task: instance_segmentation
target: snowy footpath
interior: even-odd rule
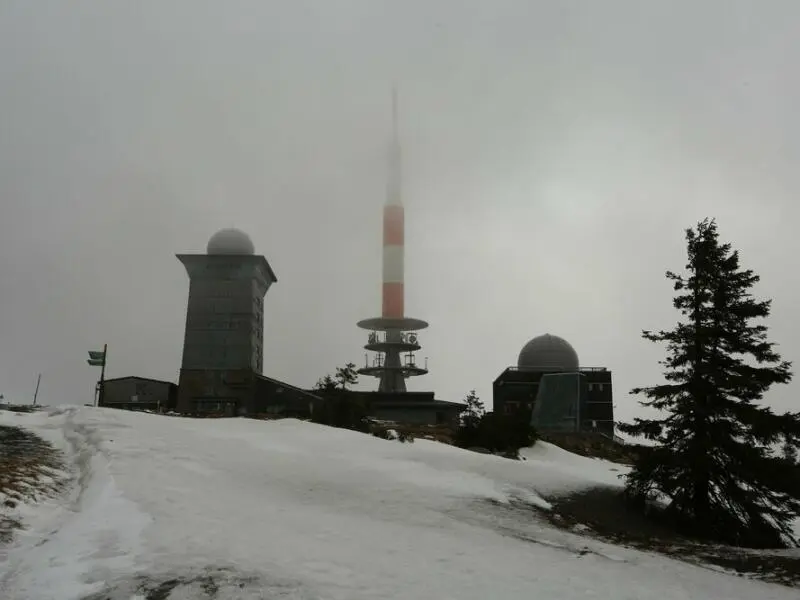
[[[530,506],[546,506],[543,496],[603,484],[618,485],[619,466],[576,456],[544,443],[526,451],[527,461],[515,461],[468,452],[419,439],[411,445],[292,420],[265,422],[244,419],[196,420],[92,408],[69,407],[31,414],[0,413],[0,423],[27,427],[65,452],[73,478],[67,494],[18,509],[25,526],[0,560],[0,599],[5,600],[176,600],[180,599],[459,600],[607,599],[622,600],[771,600],[799,598],[797,590],[744,579],[651,554],[617,547],[552,528],[536,516]]]

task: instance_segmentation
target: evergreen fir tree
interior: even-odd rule
[[[337,381],[329,374],[318,380],[314,388],[315,390],[324,391],[328,391],[337,389]]]
[[[459,416],[459,426],[456,432],[455,439],[456,446],[464,447],[471,447],[479,445],[480,435],[480,427],[486,413],[484,405],[474,390],[471,390],[464,399],[465,407]]]
[[[481,420],[485,415],[485,408],[483,403],[477,395],[475,390],[471,390],[465,398],[465,408],[460,414],[461,425],[465,427],[477,428]]]
[[[349,385],[354,385],[358,383],[358,374],[354,363],[350,362],[343,367],[337,367],[333,376],[329,374],[318,380],[314,389],[322,391],[341,390],[347,390]]]
[[[343,367],[337,367],[334,375],[329,374],[318,380],[314,388],[324,399],[322,406],[315,410],[311,420],[317,423],[336,427],[366,431],[370,428],[366,419],[370,413],[369,401],[355,395],[348,389],[348,385],[355,385],[358,381],[358,375],[354,363],[348,363]]]
[[[685,275],[666,272],[678,294],[672,302],[684,317],[671,331],[643,332],[644,339],[666,343],[665,384],[631,390],[648,398],[640,404],[668,413],[660,419],[638,419],[619,428],[624,432],[656,442],[642,452],[627,480],[628,496],[642,503],[657,497],[668,502],[667,512],[678,524],[696,534],[726,542],[762,546],[798,543],[792,536],[791,520],[800,514],[800,492],[794,467],[781,456],[778,446],[783,440],[796,447],[800,441],[800,413],[774,414],[770,408],[757,405],[770,386],[791,381],[791,363],[783,361],[767,338],[767,326],[754,321],[769,316],[771,301],[756,300],[749,291],[760,278],[750,270],[740,270],[738,252],[719,242],[716,222],[707,219],[687,231],[688,261]]]
[[[346,390],[349,385],[354,385],[358,383],[358,375],[355,364],[350,362],[343,367],[337,367],[335,376],[334,377],[335,381],[341,386],[341,389]]]

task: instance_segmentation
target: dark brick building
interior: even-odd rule
[[[257,373],[249,369],[233,370],[190,370],[184,369],[181,373],[181,393],[183,398],[191,400],[178,409],[184,414],[197,415],[247,416],[262,415],[305,417],[310,415],[315,404],[321,402],[321,398],[313,393]]]
[[[560,405],[545,412],[552,416],[548,422],[538,422],[537,427],[543,430],[550,428],[563,432],[566,423],[571,422],[575,431],[596,431],[610,436],[614,436],[614,420],[612,372],[604,367],[580,367],[577,354],[569,343],[558,337],[547,334],[533,339],[520,352],[517,366],[505,369],[493,383],[493,411],[505,414],[531,414],[538,400]],[[572,399],[557,398],[541,394],[540,387],[543,377],[552,374],[576,374],[579,388]],[[556,419],[551,418],[560,411],[564,413]]]
[[[584,410],[576,414],[580,419],[580,430],[585,431],[595,430],[612,435],[614,430],[613,391],[612,393],[612,372],[604,368],[582,368],[578,371],[585,382],[585,397]],[[532,412],[539,390],[539,384],[543,376],[557,371],[538,370],[515,367],[509,367],[499,375],[493,384],[493,411],[505,414],[516,413],[520,408]]]

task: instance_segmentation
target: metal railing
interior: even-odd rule
[[[385,356],[382,354],[377,354],[373,356],[371,362],[369,355],[365,353],[365,364],[364,368],[381,368],[385,367]],[[399,368],[416,369],[420,368],[417,363],[416,356],[412,353],[408,353],[403,355],[405,359],[399,366],[393,368]],[[424,357],[424,370],[428,370],[428,357]]]
[[[372,331],[368,336],[368,344],[400,343],[409,344],[419,344],[418,334],[412,332],[406,333],[402,333],[395,339],[389,339],[389,334]]]

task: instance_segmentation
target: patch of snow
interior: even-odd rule
[[[553,528],[525,505],[547,507],[543,497],[602,484],[619,486],[620,465],[573,455],[543,442],[523,451],[526,462],[470,452],[424,439],[412,445],[392,443],[367,435],[292,420],[190,419],[94,408],[74,407],[15,417],[12,422],[59,440],[75,469],[75,483],[70,496],[27,508],[28,532],[12,546],[0,573],[3,600],[78,600],[107,586],[106,598],[129,600],[158,585],[176,585],[168,598],[208,598],[212,578],[217,599],[287,597],[322,600],[455,599],[463,600],[553,598],[568,600],[611,597],[620,600],[683,600],[701,598],[781,600],[797,597],[794,590],[721,574],[656,555],[621,548]]]
[[[7,559],[7,570],[0,578],[0,590],[13,581],[13,590],[22,598],[77,598],[100,589],[108,573],[135,568],[137,555],[144,550],[139,543],[140,534],[153,519],[137,509],[136,505],[121,494],[110,471],[108,458],[93,431],[65,422],[60,429],[60,438],[48,427],[31,428],[58,444],[74,466],[74,485],[68,497],[51,499],[34,506],[21,507],[21,515],[28,528],[17,533],[16,541]],[[46,589],[51,596],[42,596]]]
[[[551,491],[557,493],[562,493],[585,488],[590,484],[619,487],[624,486],[624,476],[631,470],[628,466],[602,459],[581,456],[567,451],[551,443],[539,441],[533,447],[520,449],[520,456],[526,459],[527,466],[533,467],[544,481],[541,485],[542,491]]]

